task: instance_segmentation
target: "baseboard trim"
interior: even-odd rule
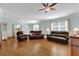
[[[15,37],[13,36],[9,37],[8,38],[8,39],[13,38]]]

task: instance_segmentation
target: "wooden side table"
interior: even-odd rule
[[[79,56],[79,37],[77,36],[70,36],[71,42],[71,55],[74,56]]]

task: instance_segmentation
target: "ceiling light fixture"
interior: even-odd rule
[[[57,10],[55,8],[51,8],[57,4],[58,3],[54,3],[50,5],[47,3],[43,3],[41,4],[45,7],[41,9],[38,10],[40,11],[44,10],[45,12],[46,13],[51,10]]]

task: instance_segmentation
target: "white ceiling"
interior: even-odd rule
[[[69,15],[73,13],[75,13],[79,11],[79,3],[59,3],[55,6],[53,7],[57,9],[53,11],[51,11],[47,12],[49,13],[44,13],[44,11],[39,11],[37,10],[43,8],[42,4],[40,3],[0,3],[0,7],[2,10],[5,16],[9,17],[13,17],[13,19],[18,21],[19,19],[19,22],[27,22],[27,19],[29,21],[36,20],[40,21],[41,20],[53,19],[63,17]]]

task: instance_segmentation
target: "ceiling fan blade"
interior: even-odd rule
[[[47,5],[48,7],[48,3],[46,3]]]
[[[58,3],[54,3],[49,6],[51,7],[57,4]]]
[[[48,6],[44,3],[41,4],[45,7]]]
[[[57,10],[54,8],[50,8],[50,10]]]
[[[45,10],[44,7],[43,9],[39,9],[39,11]]]

